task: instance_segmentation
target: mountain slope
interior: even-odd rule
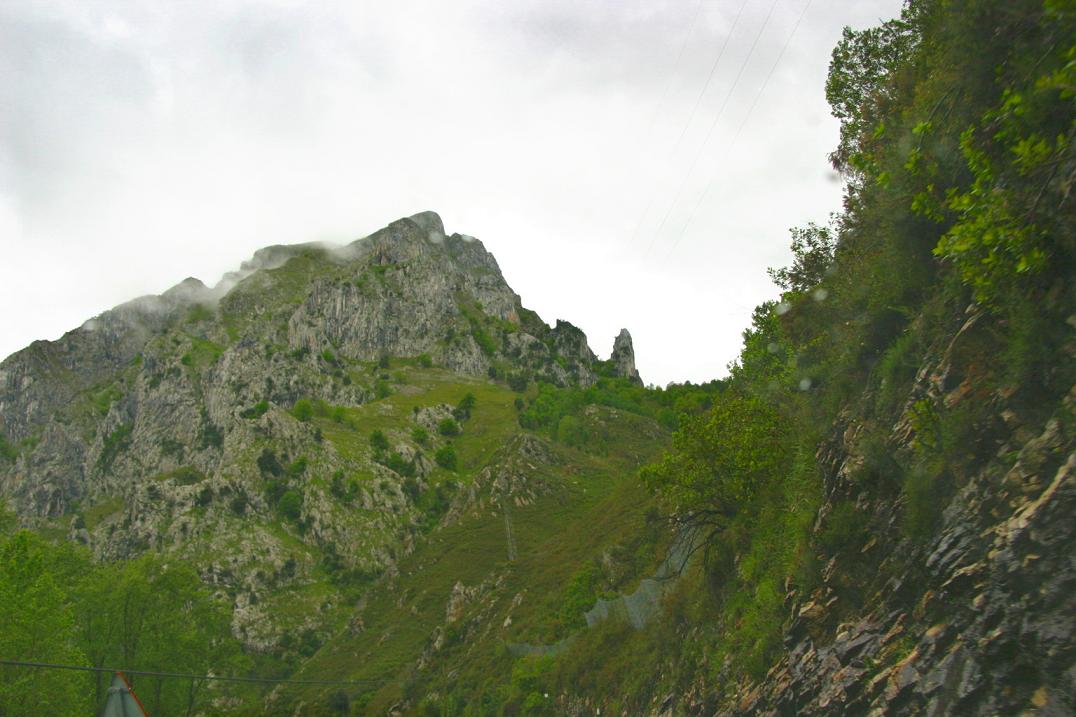
[[[272,656],[288,670],[353,618],[354,602],[425,540],[424,535],[504,505],[521,506],[558,495],[544,524],[557,530],[556,505],[588,506],[599,490],[578,502],[576,474],[598,472],[605,492],[653,454],[665,431],[651,420],[624,415],[602,422],[596,414],[565,420],[557,448],[557,423],[540,438],[522,431],[520,414],[539,384],[574,390],[639,384],[629,334],[617,336],[615,361],[597,361],[582,332],[565,321],[550,327],[523,306],[480,241],[444,232],[437,215],[424,212],[339,249],[310,245],[266,248],[212,289],[190,278],[159,297],[140,298],[93,319],[54,342],[37,342],[0,363],[1,489],[25,526],[87,546],[99,560],[125,560],[149,551],[191,564],[232,612],[231,631],[252,653]],[[505,540],[504,524],[494,521],[494,539]],[[530,540],[523,517],[518,541]],[[616,451],[616,460],[590,454]],[[638,433],[623,432],[638,419]]]

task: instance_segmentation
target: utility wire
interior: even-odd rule
[[[721,48],[712,65],[706,80],[696,99],[694,106],[682,131],[670,154],[674,154],[679,147],[692,123],[701,104],[702,100],[712,81],[716,73],[717,68],[726,51],[731,37],[747,4],[747,0],[744,0],[730,29],[726,36]]]
[[[232,682],[274,684],[336,685],[351,685],[374,686],[381,684],[379,681],[369,680],[347,681],[343,680],[309,680],[275,679],[244,677],[204,675],[166,672],[133,670],[118,668],[96,667],[37,662],[0,659],[0,665],[93,672],[114,673],[120,672],[129,675],[135,675],[168,678],[176,678]]]
[[[667,222],[673,210],[678,203],[702,154],[702,151],[708,143],[733,93],[741,78],[776,7],[778,0],[774,0],[745,58],[716,115],[698,152],[696,152],[684,177],[658,228],[653,234],[646,252],[647,256],[653,248],[657,238]]]
[[[721,157],[721,161],[726,159],[734,147],[763,92],[788,48],[813,0],[807,0],[781,50],[759,88],[730,143]],[[686,233],[713,186],[716,174],[711,178],[693,208],[680,232],[663,259],[667,261]]]
[[[672,66],[662,94],[661,98],[655,107],[647,133],[648,138],[652,133],[658,117],[671,89],[675,75],[687,46],[689,40],[693,33],[703,6],[703,0],[698,0],[695,10],[687,30],[684,35],[676,58]]]
[[[743,0],[738,12],[727,34],[720,50],[703,87],[697,98],[695,105],[677,141],[667,155],[672,157],[679,147],[693,121],[701,101],[713,78],[716,70],[721,60],[724,55],[730,39],[736,28],[748,0]],[[650,192],[647,204],[637,223],[629,243],[633,245],[652,207],[656,192]],[[672,81],[672,75],[670,75],[669,83],[658,107],[659,111],[665,100]],[[647,137],[651,135],[659,113],[657,110],[652,119]],[[677,66],[691,32],[685,38],[677,60]],[[692,26],[693,30],[703,3],[700,1]]]

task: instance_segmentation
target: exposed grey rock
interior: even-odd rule
[[[641,385],[643,383],[636,368],[633,345],[631,336],[627,329],[621,329],[614,341],[612,353],[610,358],[617,375],[628,379]]]

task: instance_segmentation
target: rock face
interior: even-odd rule
[[[1069,391],[1054,414],[1045,417],[1004,390],[977,397],[974,359],[961,360],[980,329],[973,315],[947,346],[937,347],[921,369],[903,413],[885,430],[891,455],[906,456],[914,449],[913,411],[922,399],[953,408],[970,399],[989,403],[988,421],[969,433],[968,455],[973,456],[929,539],[908,538],[900,523],[903,499],[886,489],[866,455],[871,425],[848,410],[818,450],[826,495],[818,526],[837,505],[851,503],[872,527],[869,541],[840,549],[822,569],[821,585],[808,594],[787,593],[786,602],[793,617],[785,632],[783,656],[762,681],[744,686],[715,711],[703,685],[680,702],[679,710],[689,714],[750,715],[1076,715],[1076,575],[1073,548],[1076,543],[1076,486],[1076,386]],[[667,714],[654,704],[653,713]]]
[[[160,296],[142,297],[98,316],[54,342],[38,341],[0,363],[0,433],[9,443],[24,446],[13,464],[0,463],[0,491],[9,496],[22,516],[64,514],[73,503],[128,486],[144,475],[191,465],[210,475],[226,470],[234,452],[254,443],[257,436],[237,412],[262,398],[274,407],[288,408],[301,397],[354,406],[370,397],[373,386],[343,381],[345,364],[394,357],[420,357],[459,374],[486,377],[497,366],[560,385],[593,383],[596,360],[582,331],[564,321],[551,328],[526,309],[505,281],[493,257],[476,238],[446,234],[439,215],[423,211],[344,247],[331,248],[314,244],[267,247],[212,289],[190,277]]]
[[[303,493],[300,542],[355,571],[390,569],[402,538],[420,517],[415,500],[440,440],[430,420],[451,416],[451,406],[417,412],[412,421],[432,434],[429,457],[410,445],[410,428],[392,437],[391,451],[411,468],[413,485],[365,454],[347,456],[291,411],[301,399],[321,407],[354,408],[380,396],[396,378],[384,366],[391,360],[443,370],[449,380],[522,378],[562,385],[592,385],[599,365],[582,331],[564,321],[548,327],[508,286],[494,257],[474,237],[446,233],[439,215],[423,211],[340,248],[313,244],[266,247],[212,288],[190,277],[159,296],[142,297],[99,315],[53,342],[39,341],[0,362],[0,491],[25,525],[66,520],[70,538],[89,545],[101,558],[123,558],[154,548],[196,556],[224,551],[231,558],[202,566],[206,581],[236,596],[234,630],[256,649],[266,648],[278,636],[264,618],[273,608],[243,596],[263,595],[279,581],[302,581],[316,563],[284,549],[290,541],[264,527],[281,521],[266,489],[271,483]],[[349,487],[342,478],[328,490],[326,477],[359,472],[367,478]],[[238,540],[239,533],[251,533],[255,540]]]
[[[635,365],[635,358],[632,340],[631,336],[627,329],[621,329],[615,340],[610,360],[613,365],[616,375],[626,378],[640,385],[643,383]]]

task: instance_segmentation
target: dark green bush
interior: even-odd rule
[[[295,490],[286,490],[280,497],[277,507],[283,517],[289,520],[296,521],[300,518],[303,500],[301,494]]]
[[[436,450],[435,457],[435,462],[441,467],[451,471],[456,470],[458,458],[455,449],[450,443]]]
[[[389,448],[389,442],[384,432],[379,429],[375,429],[370,435],[370,445],[376,453],[381,453],[385,451]]]
[[[261,400],[253,406],[241,412],[240,417],[247,419],[255,419],[260,417],[267,412],[269,405],[266,400]]]

